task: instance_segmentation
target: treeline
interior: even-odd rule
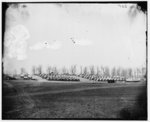
[[[117,76],[126,78],[130,78],[134,77],[138,78],[139,77],[143,77],[145,74],[146,73],[145,68],[134,68],[136,69],[128,68],[116,67],[110,68],[107,66],[102,66],[100,67],[92,65],[90,66],[81,66],[77,67],[77,65],[73,65],[68,68],[65,67],[65,66],[59,69],[55,66],[48,66],[46,69],[46,71],[43,71],[43,69],[41,65],[37,66],[33,66],[32,69],[32,74],[41,74],[45,72],[47,73],[45,74],[57,74],[74,75],[80,75],[78,74],[87,75],[96,75],[106,77],[113,77]],[[21,74],[26,72],[24,68],[21,68]]]

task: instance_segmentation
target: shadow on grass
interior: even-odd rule
[[[120,113],[121,119],[126,120],[147,120],[147,88],[145,87],[142,91],[137,97],[137,101],[135,105],[135,106],[123,108]]]

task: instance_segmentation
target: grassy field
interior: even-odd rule
[[[46,82],[30,81],[17,80],[13,81],[3,81],[3,99],[2,103],[3,107],[2,110],[2,115],[3,119],[39,119],[37,118],[44,119],[124,119],[134,119],[138,120],[139,119],[144,120],[147,118],[146,103],[146,85],[142,83],[124,83],[120,84],[114,83],[110,84],[106,83],[66,83]]]

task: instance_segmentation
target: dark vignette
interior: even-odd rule
[[[143,92],[138,96],[137,108],[133,108],[132,108],[131,112],[127,109],[126,108],[124,109],[120,112],[121,118],[121,120],[147,120],[147,116],[148,112],[147,107],[147,84],[144,90],[143,88]],[[148,80],[148,78],[147,80],[148,62],[148,39],[147,35],[148,27],[148,21],[147,12],[148,14],[147,7],[147,1],[128,1],[121,1],[123,2],[116,1],[118,2],[114,1],[115,2],[111,1],[105,2],[91,1],[85,2],[87,1],[79,1],[81,2],[74,1],[70,2],[63,1],[59,2],[48,2],[49,3],[66,3],[64,4],[73,3],[78,4],[82,3],[84,4],[89,3],[94,4],[113,3],[136,3],[137,5],[137,9],[145,14],[146,14],[146,18],[147,24],[146,22],[147,27],[147,31],[145,32],[146,36],[146,74],[145,76],[146,80],[146,84]],[[38,3],[42,3],[46,4],[48,3],[46,2],[42,1],[44,2],[2,2],[2,60],[4,57],[4,40],[5,24],[6,20],[5,15],[6,11],[9,6],[9,5],[13,4],[14,6],[18,6],[19,3],[34,3],[34,4]],[[3,96],[3,70],[4,68],[3,63],[3,59],[2,62],[2,98]],[[37,120],[33,118],[29,118],[27,119],[23,119],[26,120]],[[67,118],[65,119],[59,119],[59,118],[55,120],[67,120]],[[86,120],[84,119],[80,119],[76,118],[76,120]],[[69,118],[69,120],[74,120],[73,118]],[[95,119],[88,118],[86,119],[93,120]],[[41,120],[44,119],[46,120],[46,118],[41,118]],[[2,110],[4,110],[3,106],[2,105]],[[140,109],[138,109],[139,106]],[[40,120],[39,118],[38,120]],[[111,120],[110,118],[109,120]],[[113,118],[112,120],[114,120]],[[2,102],[3,104],[3,101]],[[105,121],[105,118],[104,119]]]

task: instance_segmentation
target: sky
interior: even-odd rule
[[[20,72],[20,68],[23,67],[30,73],[32,66],[37,66],[42,65],[44,71],[48,65],[52,66],[56,66],[59,68],[64,67],[62,66],[69,67],[75,64],[78,66],[88,66],[92,65],[99,66],[117,67],[132,68],[137,68],[145,66],[146,56],[146,37],[145,33],[146,29],[146,15],[138,8],[136,4],[72,4],[74,3],[67,4],[63,4],[59,3],[55,4],[50,3],[40,4],[28,4],[10,5],[6,12],[6,23],[5,27],[6,29],[4,39],[4,55],[3,59],[4,65],[4,72],[11,73],[15,71]]]

